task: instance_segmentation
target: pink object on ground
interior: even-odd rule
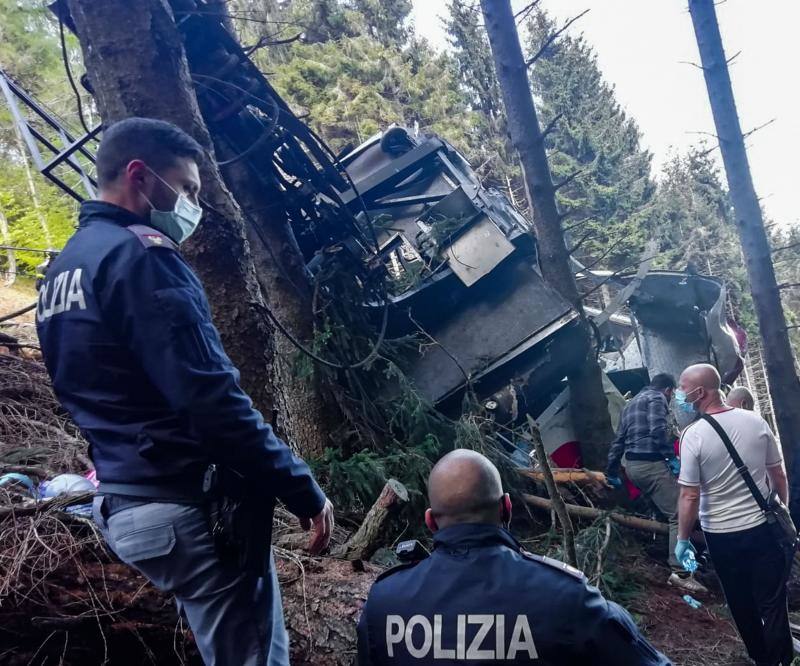
[[[88,480],[97,488],[99,487],[99,482],[96,474],[96,470],[92,470],[83,476]]]

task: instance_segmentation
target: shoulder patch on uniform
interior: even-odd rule
[[[178,251],[178,245],[170,238],[161,232],[151,227],[144,225],[135,224],[125,227],[136,236],[145,248],[162,247]]]
[[[402,563],[390,568],[378,575],[375,581],[376,583],[400,571],[412,568],[424,560],[418,560],[416,561]]]
[[[570,575],[580,580],[584,580],[584,574],[579,570],[565,563],[555,559],[535,554],[524,550],[520,550],[520,554],[528,560],[540,563],[561,571]]]

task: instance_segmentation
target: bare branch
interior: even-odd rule
[[[588,222],[595,220],[595,218],[591,216],[588,216],[573,224],[567,227],[563,228],[563,232],[566,233],[575,229],[582,226]],[[562,219],[569,217],[570,213],[565,213],[567,214],[562,215]]]
[[[799,241],[787,245],[778,247],[771,250],[773,254],[778,252],[781,251],[794,248],[800,246],[800,241]]]
[[[556,192],[571,182],[581,174],[585,172],[585,169],[582,168],[575,171],[568,176],[553,187]]]
[[[549,122],[541,133],[542,140],[546,138],[554,129],[556,125],[563,116],[563,113],[559,113]]]
[[[774,118],[754,128],[743,134],[743,138],[746,139],[756,132],[770,125],[775,122],[778,118]]]
[[[574,23],[590,11],[590,9],[587,9],[569,20],[558,30],[545,40],[544,44],[540,48],[531,58],[526,61],[526,66],[529,67],[545,52],[550,45]]]
[[[778,284],[777,287],[780,290],[792,288],[800,287],[800,283],[794,282],[796,283],[786,283]]]
[[[575,243],[572,247],[568,249],[568,254],[572,255],[582,246],[584,242],[590,238],[591,236],[595,234],[595,230],[590,230],[584,234],[577,243]]]
[[[541,0],[534,0],[514,14],[514,18],[516,23],[518,24],[525,20],[536,7],[540,4]]]
[[[701,72],[705,68],[696,63],[688,61],[678,61],[680,65],[681,64],[686,64],[694,67],[701,70]]]
[[[685,132],[686,134],[706,136],[711,137],[718,141],[720,140],[718,136],[715,134],[710,132],[700,131],[687,131]]]
[[[299,40],[303,35],[303,33],[298,33],[291,37],[280,39],[273,39],[272,36],[267,36],[261,37],[254,45],[243,47],[245,54],[249,56],[259,49],[270,46],[275,46],[288,44]]]
[[[726,60],[726,64],[730,64],[743,52],[740,50],[732,56]]]

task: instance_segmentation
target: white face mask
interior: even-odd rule
[[[202,209],[191,202],[183,193],[179,193],[154,171],[147,167],[150,172],[172,191],[176,194],[177,198],[172,211],[157,210],[150,200],[143,194],[151,207],[150,220],[153,227],[161,231],[178,243],[182,243],[192,235],[199,225],[202,215]]]

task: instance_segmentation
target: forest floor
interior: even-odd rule
[[[39,666],[46,664],[200,664],[187,628],[178,621],[171,599],[153,589],[105,550],[88,521],[57,511],[0,522],[0,659],[0,663]],[[667,585],[669,568],[662,562],[667,542],[628,532],[621,553],[606,565],[626,591],[624,603],[653,644],[679,666],[744,666],[750,663],[730,619],[713,573],[701,579],[711,589],[708,595],[693,595],[704,605],[694,610],[682,598],[684,592]],[[363,601],[379,569],[368,564],[361,571],[351,563],[327,558],[316,558],[277,548],[276,558],[282,586],[288,630],[292,641],[292,664],[306,666],[343,666],[355,660],[355,626]],[[86,472],[85,444],[71,424],[59,415],[42,364],[0,351],[0,391],[6,397],[0,403],[0,466],[9,463],[39,465],[54,471]],[[34,302],[33,285],[22,284],[0,289],[0,315]],[[3,332],[35,343],[32,313],[27,313],[17,326],[2,325]],[[288,513],[278,515],[276,534],[297,529]],[[348,536],[341,532],[336,538],[341,542]]]
[[[19,280],[9,287],[5,286],[0,281],[0,316],[26,307],[36,300],[36,291],[32,281],[28,280]],[[35,343],[35,312],[31,311],[11,321],[4,323],[2,327],[2,332],[16,337],[22,341]]]

